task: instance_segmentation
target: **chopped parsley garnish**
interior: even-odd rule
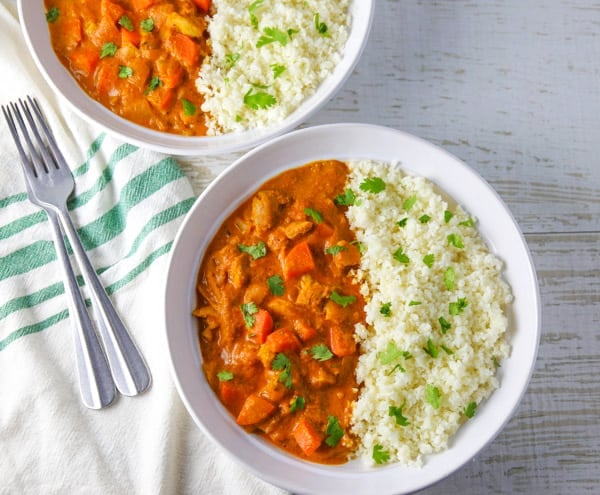
[[[258,312],[258,308],[256,304],[251,302],[240,305],[245,324],[247,328],[251,328],[255,323],[255,319],[254,315]]]
[[[337,195],[334,199],[334,203],[339,206],[350,206],[354,204],[356,199],[354,192],[350,188],[346,188],[343,194]]]
[[[451,324],[443,317],[441,317],[437,320],[440,324],[442,334],[444,334],[451,328]]]
[[[453,302],[449,303],[449,314],[455,316],[463,312],[466,307],[468,306],[468,301],[464,298],[458,298],[457,302]]]
[[[131,32],[132,32],[134,28],[131,19],[126,15],[122,15],[118,21],[118,24],[126,29]]]
[[[340,294],[335,290],[331,293],[330,298],[331,300],[336,303],[343,307],[346,307],[356,301],[356,296],[352,295],[346,296]]]
[[[286,67],[282,65],[278,64],[273,64],[272,63],[271,68],[273,72],[273,78],[275,79],[279,77],[286,69]]]
[[[404,351],[400,350],[394,342],[389,342],[385,350],[376,354],[382,364],[386,365],[391,363],[403,356],[405,359],[409,359],[413,356],[408,351]]]
[[[268,93],[260,91],[253,93],[254,88],[250,88],[244,96],[243,101],[245,105],[255,110],[268,108],[276,104],[277,102],[276,98],[272,95]]]
[[[476,402],[470,402],[466,407],[464,411],[465,416],[469,418],[471,418],[475,415],[477,407],[477,406]]]
[[[252,26],[256,29],[258,29],[258,19],[255,14],[257,10],[261,7],[263,6],[264,0],[256,0],[248,7],[248,11],[250,15],[250,21]]]
[[[305,406],[305,401],[304,397],[300,396],[295,396],[290,402],[290,412],[294,413],[295,412],[300,410],[304,410]]]
[[[416,196],[412,196],[404,201],[403,204],[403,208],[405,211],[409,211],[415,204],[417,200],[417,198]]]
[[[217,373],[217,376],[220,381],[223,382],[232,380],[234,376],[232,372],[224,370]]]
[[[425,214],[420,217],[419,218],[420,223],[424,224],[429,222],[431,219],[431,217],[429,215]]]
[[[322,215],[316,210],[312,208],[305,208],[304,211],[305,214],[310,217],[318,224],[320,224],[323,220]]]
[[[471,227],[475,225],[475,223],[474,219],[470,217],[466,220],[458,223],[461,226]]]
[[[386,186],[385,182],[381,178],[377,177],[366,177],[362,182],[359,187],[362,191],[371,193],[376,194],[384,190],[385,190]]]
[[[430,253],[430,254],[425,255],[423,258],[423,262],[426,266],[430,268],[433,266],[435,259],[435,255]]]
[[[423,348],[423,350],[433,358],[437,358],[438,354],[438,349],[431,339],[430,337],[427,342],[427,347]]]
[[[152,90],[153,91],[164,84],[162,82],[158,76],[155,76],[151,78],[147,88],[145,92],[145,94],[149,94]]]
[[[121,65],[119,67],[118,77],[122,79],[126,79],[132,76],[133,72],[132,68],[131,68],[127,66]]]
[[[278,353],[272,362],[271,366],[272,370],[281,372],[278,379],[280,383],[283,383],[286,388],[290,389],[293,383],[291,373],[291,363],[289,359],[286,355],[282,353]]]
[[[434,409],[438,409],[441,404],[441,395],[439,389],[433,385],[427,384],[426,389],[426,400]]]
[[[400,246],[393,254],[393,258],[398,261],[407,265],[410,261],[409,257],[404,253],[402,248]]]
[[[181,101],[184,113],[187,116],[194,116],[197,110],[196,105],[195,105],[190,101],[184,98],[181,98],[180,102]]]
[[[383,450],[383,446],[379,444],[376,444],[373,448],[372,457],[375,463],[378,464],[383,464],[389,461],[390,457],[389,453],[387,451]]]
[[[327,25],[325,23],[321,22],[320,23],[319,14],[315,12],[314,17],[314,21],[315,27],[318,33],[323,36],[329,36],[328,29]]]
[[[444,215],[444,222],[447,223],[451,220],[453,216],[454,216],[452,212],[448,210],[445,210]]]
[[[407,401],[404,401],[402,405],[398,407],[394,406],[389,406],[389,417],[395,417],[395,423],[401,426],[406,426],[411,425],[407,418],[403,414],[403,409]]]
[[[333,416],[329,414],[326,430],[326,436],[325,443],[331,447],[335,447],[343,436],[344,432],[339,423],[337,419]]]
[[[423,304],[420,302],[422,301],[418,301],[412,300],[409,302],[409,306],[415,306]]]
[[[284,47],[291,39],[291,35],[276,28],[267,27],[262,30],[264,34],[260,36],[255,46],[258,48],[274,42],[279,42]]]
[[[457,248],[464,248],[464,243],[463,245],[462,237],[459,235],[454,233],[447,236],[448,245],[452,245]]]
[[[55,6],[51,8],[46,12],[46,18],[47,22],[52,23],[56,22],[60,14],[60,13],[59,9]]]
[[[313,358],[318,361],[325,361],[331,359],[333,356],[333,354],[327,346],[326,344],[319,344],[314,346],[309,350]]]
[[[453,355],[454,353],[451,349],[446,346],[442,344],[440,344],[440,346],[444,351],[445,353],[449,355]]]
[[[408,219],[408,217],[406,217],[395,223],[399,226],[403,228],[407,225]]]
[[[267,281],[268,288],[272,295],[277,296],[281,296],[284,294],[285,290],[284,284],[282,279],[280,275],[276,274],[268,278]]]
[[[226,63],[226,67],[229,69],[233,67],[237,62],[239,59],[241,55],[238,53],[233,53],[231,54],[226,54],[225,59]]]
[[[265,243],[263,241],[259,241],[256,245],[248,245],[238,244],[238,248],[241,252],[249,254],[254,260],[258,259],[265,256],[267,251]]]
[[[334,245],[327,248],[326,248],[325,252],[328,254],[334,255],[339,254],[339,253],[348,249],[346,246],[342,245]]]
[[[148,18],[141,21],[140,24],[141,29],[146,32],[150,32],[153,31],[154,27],[154,21],[152,18]]]
[[[444,283],[446,287],[449,291],[454,289],[455,277],[455,273],[454,268],[450,266],[445,270],[444,277]]]
[[[104,58],[110,56],[114,56],[116,53],[118,48],[116,44],[113,42],[107,42],[109,43],[104,43],[101,50],[100,58]]]
[[[380,307],[379,312],[381,314],[386,317],[390,317],[392,313],[391,310],[391,302],[387,302]]]

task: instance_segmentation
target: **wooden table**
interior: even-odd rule
[[[498,191],[520,224],[532,253],[539,279],[543,308],[542,334],[537,364],[529,388],[515,416],[493,444],[460,471],[422,494],[577,494],[600,493],[600,378],[600,297],[600,3],[580,0],[504,0],[488,1],[378,0],[370,41],[359,64],[340,93],[306,125],[347,121],[376,123],[401,129],[441,146],[473,167]],[[181,160],[198,194],[239,154]]]

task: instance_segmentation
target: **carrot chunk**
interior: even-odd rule
[[[172,50],[176,58],[184,65],[188,66],[188,67],[197,65],[200,55],[199,47],[193,39],[188,36],[181,33],[174,33],[168,40],[168,49]]]
[[[273,321],[272,317],[269,312],[263,309],[259,309],[257,313],[254,316],[254,324],[249,331],[250,337],[260,344],[263,344],[266,340],[268,336],[272,332],[273,328]]]
[[[283,270],[285,279],[288,280],[308,272],[314,270],[315,266],[314,260],[309,245],[305,240],[295,245],[289,252],[285,258]]]
[[[141,36],[139,32],[135,31],[130,31],[127,29],[123,28],[119,31],[121,32],[121,44],[122,46],[129,43],[137,47],[139,47],[141,40]]]
[[[265,344],[267,347],[275,353],[300,350],[301,345],[299,340],[294,331],[287,328],[281,328],[269,334],[266,339]]]
[[[206,13],[208,13],[209,10],[212,2],[212,0],[193,0],[193,1],[200,10]]]
[[[296,423],[293,429],[293,435],[296,442],[306,456],[311,456],[320,446],[323,440],[323,435],[318,431],[315,428],[307,419],[301,418]]]
[[[83,74],[86,77],[92,74],[98,63],[100,57],[98,51],[92,48],[82,47],[78,47],[69,54],[69,58],[72,70],[77,73]]]
[[[227,406],[232,407],[235,411],[239,410],[240,406],[244,400],[244,395],[240,387],[231,381],[224,381],[219,383],[219,392],[222,402]]]
[[[303,322],[297,322],[295,325],[296,332],[300,338],[304,342],[308,341],[317,335],[316,329]]]
[[[351,332],[345,331],[341,328],[337,326],[332,326],[329,331],[330,349],[336,356],[341,357],[354,354],[356,347],[356,343]]]
[[[253,394],[248,396],[245,401],[236,420],[239,425],[246,426],[255,424],[267,418],[273,411],[275,407],[271,402],[257,395]]]

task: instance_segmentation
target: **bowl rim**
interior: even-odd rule
[[[29,51],[43,77],[56,94],[60,96],[75,113],[85,120],[100,127],[119,138],[137,146],[168,154],[194,156],[226,153],[249,149],[299,126],[324,106],[343,86],[358,62],[367,44],[375,11],[375,0],[351,0],[350,7],[352,18],[348,39],[344,47],[341,60],[332,73],[321,84],[315,92],[304,100],[299,107],[282,121],[271,126],[215,136],[185,136],[157,131],[128,121],[109,110],[86,94],[56,56],[51,45],[45,16],[39,14],[44,12],[44,0],[17,0],[21,28]]]
[[[247,153],[229,166],[200,196],[182,223],[171,249],[165,293],[165,327],[171,372],[177,389],[189,413],[200,428],[248,470],[264,480],[293,492],[306,493],[370,493],[375,491],[379,494],[409,493],[437,483],[459,469],[493,441],[514,414],[525,393],[535,365],[541,329],[541,310],[539,288],[532,258],[523,235],[510,211],[496,192],[479,174],[448,152],[421,139],[391,128],[368,124],[342,123],[305,128],[279,137]],[[334,146],[337,150],[354,149],[360,136],[373,141],[364,147],[375,146],[380,138],[386,140],[386,146],[411,147],[418,158],[422,153],[429,159],[436,158],[447,167],[434,178],[425,176],[437,183],[451,172],[462,180],[467,178],[477,185],[475,201],[481,201],[480,193],[484,195],[487,208],[495,208],[500,215],[499,223],[510,232],[490,238],[496,243],[512,242],[519,260],[504,260],[511,277],[521,280],[517,287],[510,279],[519,311],[515,318],[511,344],[521,344],[506,361],[511,363],[518,351],[519,363],[499,370],[501,385],[482,406],[477,415],[484,432],[473,431],[478,422],[464,423],[445,452],[427,457],[425,467],[415,470],[394,464],[367,470],[356,470],[352,463],[334,467],[317,465],[274,451],[276,447],[265,446],[241,429],[219,403],[215,405],[209,422],[198,413],[205,414],[206,403],[201,408],[190,392],[190,376],[184,376],[180,352],[183,345],[194,345],[194,323],[181,333],[173,328],[186,319],[174,313],[188,304],[188,312],[193,304],[190,298],[176,310],[173,302],[182,296],[183,285],[193,290],[202,252],[226,216],[262,183],[283,170],[312,161],[302,159],[303,153],[332,158],[349,159],[351,155],[337,156],[344,151],[329,153],[325,151],[334,139],[347,138],[345,143]],[[245,182],[245,186],[238,189],[248,192],[224,207],[208,203],[223,195],[223,188],[232,181]],[[293,145],[296,151],[286,155],[284,165],[257,178],[252,175],[253,165],[274,160]],[[212,225],[205,228],[207,239],[198,239],[194,248],[197,252],[189,254],[189,242],[195,242],[189,231],[199,222]],[[297,150],[308,139],[317,142],[315,151]],[[181,260],[186,257],[193,260],[194,268],[190,276],[188,264],[182,270]],[[266,470],[265,459],[273,460],[278,468],[277,473]],[[220,414],[223,422],[219,431],[211,421]],[[489,230],[480,229],[481,235],[490,244]],[[216,213],[213,221],[205,222],[201,216]],[[374,151],[372,159],[383,159],[385,153]],[[464,198],[452,194],[444,187],[440,186],[459,202]],[[498,245],[492,245],[492,251],[501,256]],[[465,438],[476,440],[472,444],[464,446]],[[181,276],[188,276],[188,284],[182,284]],[[200,366],[199,356],[195,356],[195,365]],[[458,179],[454,187],[464,187]],[[514,382],[516,390],[506,389]],[[213,401],[218,401],[208,386]],[[426,469],[434,464],[435,470]]]

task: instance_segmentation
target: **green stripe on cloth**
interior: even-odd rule
[[[46,213],[41,210],[35,213],[30,214],[15,220],[1,227],[0,228],[0,240],[3,240],[15,235],[32,226],[41,223],[46,220]]]
[[[111,295],[113,294],[134,280],[154,263],[158,259],[169,252],[174,241],[170,241],[158,248],[154,251],[135,267],[119,280],[106,287],[107,294]],[[48,328],[65,319],[68,315],[68,310],[65,309],[54,315],[40,322],[20,328],[14,331],[2,340],[0,340],[0,351],[3,351],[6,347],[20,338],[31,334],[40,332]],[[86,305],[90,305],[89,299],[86,299]]]
[[[1,258],[0,259],[0,281],[17,275],[21,275],[53,261],[56,259],[56,253],[52,242],[40,240],[13,252]]]
[[[23,192],[0,199],[0,208],[3,208],[8,206],[14,203],[21,202],[27,199],[28,199],[27,193]]]
[[[33,293],[18,297],[11,300],[0,306],[0,320],[12,313],[24,309],[28,309],[60,295],[64,293],[64,286],[62,282],[58,282],[37,291]]]

